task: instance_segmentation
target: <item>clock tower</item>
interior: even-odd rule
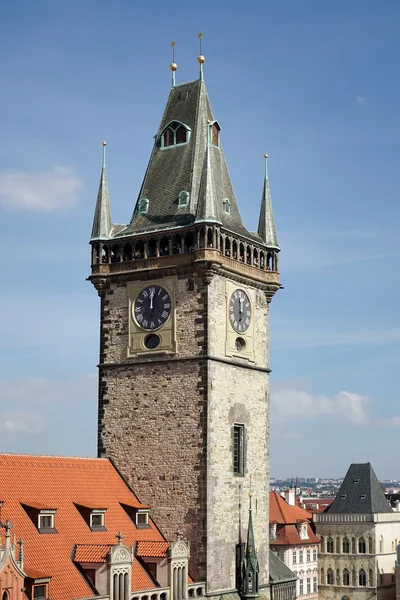
[[[268,585],[268,521],[269,462],[268,439],[269,389],[269,303],[279,287],[278,246],[266,172],[257,233],[248,231],[243,224],[224,157],[220,124],[213,114],[201,71],[200,79],[179,85],[173,82],[130,222],[126,226],[112,223],[105,164],[105,152],[91,238],[92,255],[90,279],[101,298],[100,329],[98,455],[110,457],[144,503],[150,504],[154,519],[168,539],[182,537],[190,542],[190,574],[193,580],[206,582],[207,596],[226,593],[241,589],[247,527],[248,493],[251,481],[253,505],[252,524],[258,556],[257,584],[261,590]]]

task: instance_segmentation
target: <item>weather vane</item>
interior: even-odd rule
[[[200,31],[198,35],[199,43],[200,53],[197,60],[200,66],[200,80],[203,81],[203,65],[205,61],[205,58],[202,53],[202,43],[203,33],[201,32]]]
[[[170,69],[172,73],[172,87],[175,87],[176,82],[175,77],[175,73],[178,67],[178,66],[175,62],[175,51],[176,41],[172,41],[171,43],[172,51],[172,62],[170,66]]]

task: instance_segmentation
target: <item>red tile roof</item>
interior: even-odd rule
[[[270,540],[270,546],[283,545],[306,545],[319,544],[320,542],[319,538],[313,532],[310,524],[307,525],[307,529],[308,537],[305,539],[301,539],[298,532],[296,525],[292,524],[286,524],[282,525],[278,525],[276,532],[276,540]]]
[[[105,563],[109,552],[112,546],[111,544],[106,545],[96,544],[80,544],[76,546],[75,553],[72,559],[76,562],[83,563]]]
[[[140,541],[151,541],[166,542],[162,535],[151,521],[149,528],[137,529],[122,505],[144,508],[108,459],[74,458],[0,454],[0,479],[3,483],[3,504],[0,514],[0,520],[10,519],[17,535],[25,540],[25,568],[47,574],[52,577],[49,587],[49,596],[54,600],[64,600],[70,598],[89,597],[93,595],[88,584],[72,560],[75,545],[88,547],[109,546],[117,543],[116,535],[121,530],[124,535],[123,543],[129,547]],[[54,523],[57,533],[39,533],[37,529],[21,503],[31,506],[33,501],[40,509],[53,507],[57,509]],[[76,507],[83,498],[88,506],[108,508],[105,517],[106,531],[92,531]],[[139,590],[156,587],[139,561],[134,560],[132,571],[132,590]]]
[[[297,506],[291,506],[276,492],[269,492],[270,512],[269,519],[271,523],[290,523],[294,524],[300,521],[309,521],[313,518],[311,513]]]
[[[139,541],[138,546],[136,554],[142,557],[165,557],[170,544],[169,542],[157,541]]]

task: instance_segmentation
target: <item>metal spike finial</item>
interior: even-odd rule
[[[268,154],[265,153],[264,155],[265,161],[265,179],[268,179]]]
[[[200,53],[197,59],[200,66],[200,80],[203,81],[203,65],[205,61],[205,58],[202,53],[202,43],[203,33],[201,32],[200,31],[198,35],[199,43]]]
[[[106,145],[107,145],[106,141],[103,141],[102,144],[103,150],[103,154],[102,167],[105,168],[106,164]]]
[[[172,51],[172,62],[170,66],[170,69],[172,73],[172,87],[175,87],[176,83],[175,74],[178,67],[178,66],[175,61],[175,51],[176,41],[172,41],[171,43]]]

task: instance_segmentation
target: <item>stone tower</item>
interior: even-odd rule
[[[241,539],[245,539],[247,526],[247,496],[251,476],[253,492],[253,524],[258,546],[260,592],[268,583],[268,498],[269,469],[268,434],[269,388],[269,303],[279,286],[278,248],[267,175],[265,179],[257,233],[247,231],[242,222],[223,153],[220,125],[213,115],[202,74],[198,81],[172,86],[129,225],[112,224],[104,159],[92,233],[92,281],[101,299],[99,389],[98,455],[110,457],[141,499],[152,507],[152,514],[165,535],[172,540],[182,536],[190,542],[190,574],[194,580],[206,582],[208,594],[236,589],[242,561]]]

